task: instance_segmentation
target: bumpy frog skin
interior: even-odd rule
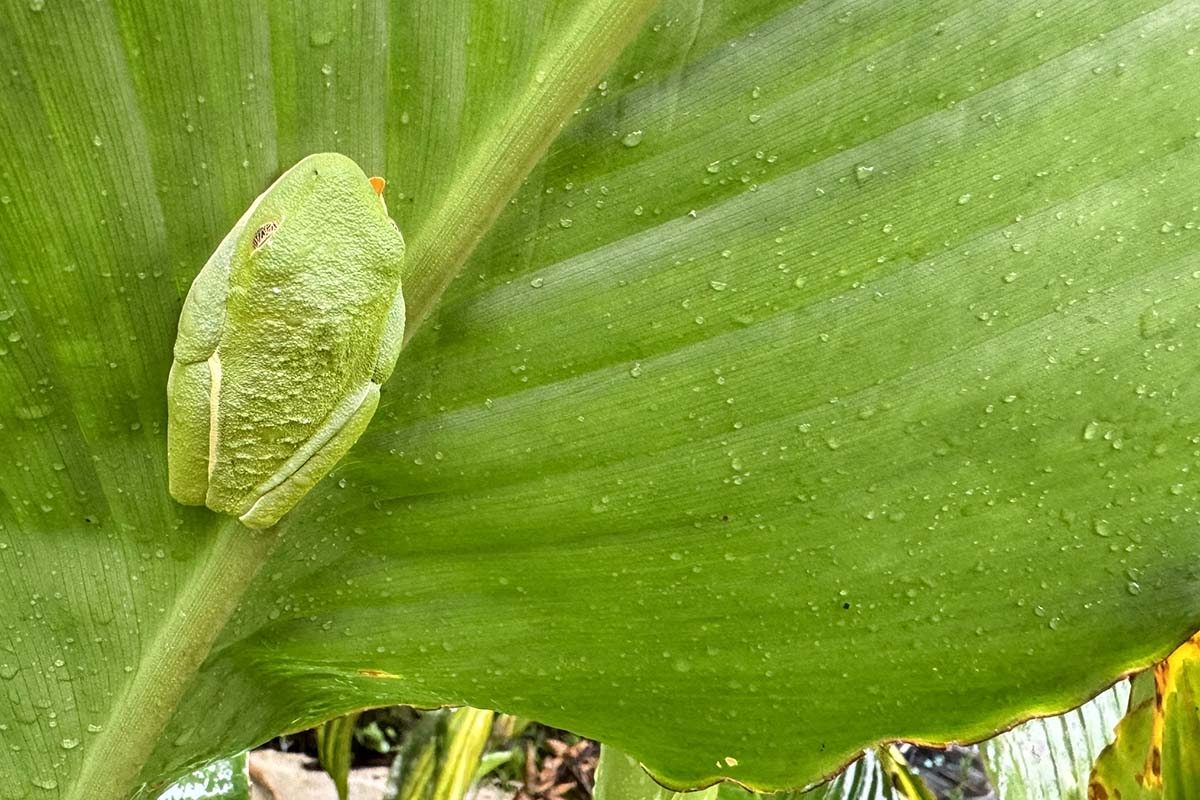
[[[329,471],[361,435],[377,407],[380,387],[392,372],[402,343],[406,309],[399,285],[405,245],[382,200],[382,179],[368,177],[352,160],[336,153],[309,155],[286,172],[254,201],[196,277],[182,309],[168,386],[168,454],[170,494],[180,502],[236,516],[249,528],[266,528],[276,523]]]

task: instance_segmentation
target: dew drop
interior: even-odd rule
[[[18,419],[30,421],[43,419],[52,413],[53,407],[48,404],[42,403],[38,404],[23,405],[15,407],[14,412]]]
[[[309,36],[309,42],[312,47],[324,47],[329,45],[333,41],[334,37],[333,31],[325,30],[313,30]]]

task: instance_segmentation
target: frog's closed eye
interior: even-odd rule
[[[274,221],[270,221],[265,223],[256,230],[252,239],[252,252],[256,251],[262,247],[276,231],[279,227],[279,223]]]

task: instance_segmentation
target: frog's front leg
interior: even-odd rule
[[[179,502],[189,505],[205,505],[209,481],[212,371],[210,360],[190,363],[174,361],[169,374],[167,394],[169,419],[168,432],[168,473],[170,494]]]
[[[215,442],[210,436],[215,426],[214,416],[221,377],[221,364],[218,349],[225,323],[225,303],[228,292],[228,263],[242,222],[226,237],[198,275],[188,293],[181,313],[167,389],[168,409],[168,428],[167,445],[169,492],[178,502],[189,505],[206,505]]]
[[[368,380],[365,386],[343,399],[328,417],[320,429],[294,453],[274,475],[255,489],[239,518],[242,523],[251,528],[265,528],[273,525],[299,501],[342,457],[362,434],[377,408],[379,399],[379,385]]]

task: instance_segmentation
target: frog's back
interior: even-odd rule
[[[322,155],[303,160],[260,199],[239,235],[237,255],[232,259],[224,329],[214,358],[213,393],[218,407],[216,431],[212,435],[207,506],[230,513],[239,514],[302,446],[320,431],[330,413],[349,396],[363,391],[371,379],[388,310],[398,292],[404,244],[363,172],[342,156]]]

